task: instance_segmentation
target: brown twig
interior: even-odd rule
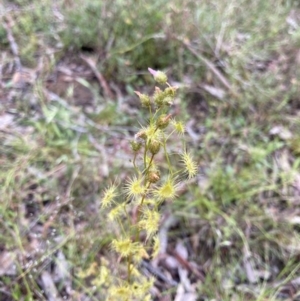
[[[176,259],[182,266],[183,267],[192,273],[200,280],[203,282],[205,281],[205,275],[201,272],[199,271],[194,267],[186,260],[174,250],[168,249],[169,253],[176,258]]]
[[[175,38],[180,42],[196,57],[206,65],[206,67],[210,69],[225,87],[230,91],[233,96],[237,97],[238,95],[234,88],[231,85],[228,81],[219,70],[215,67],[213,63],[212,63],[206,58],[195,50],[189,43],[177,37]]]
[[[151,274],[158,279],[159,279],[167,284],[171,286],[177,286],[178,284],[177,282],[171,279],[169,279],[157,268],[151,265],[152,264],[144,260],[142,260],[141,263],[141,267],[144,268]]]
[[[99,82],[104,92],[104,95],[109,98],[114,99],[114,96],[107,83],[105,79],[98,69],[96,67],[94,62],[89,58],[83,55],[80,55],[80,57],[91,69],[95,75]]]
[[[11,21],[7,15],[3,23],[3,25],[7,34],[7,38],[9,42],[12,53],[14,56],[15,63],[16,67],[16,71],[20,72],[22,69],[22,65],[19,56],[19,49],[17,44],[12,33],[11,27],[10,23],[12,23],[12,19]]]

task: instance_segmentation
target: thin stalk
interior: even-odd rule
[[[145,177],[150,168],[153,161],[155,155],[153,154],[150,159],[150,161],[148,166],[145,170],[144,173]],[[145,178],[145,185],[146,183],[146,176]]]
[[[173,174],[172,169],[172,168],[168,154],[166,147],[166,141],[164,136],[164,140],[163,147],[164,151],[167,161],[169,169],[171,173],[172,174]]]
[[[137,174],[139,174],[139,171],[136,165],[136,161],[137,153],[135,153],[134,156],[133,163],[134,169]]]
[[[132,262],[132,256],[130,255],[127,259],[127,280],[129,285],[131,282],[131,270],[130,266]]]

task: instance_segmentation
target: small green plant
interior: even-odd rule
[[[135,173],[122,188],[116,182],[104,191],[101,205],[103,210],[108,210],[108,217],[110,221],[118,225],[119,233],[111,244],[111,248],[119,255],[119,259],[124,261],[126,268],[122,269],[122,264],[119,265],[116,278],[107,273],[107,283],[109,287],[109,295],[107,300],[151,300],[150,288],[153,286],[154,280],[141,275],[138,269],[141,260],[156,256],[159,251],[159,239],[157,235],[160,221],[160,208],[162,203],[174,199],[177,195],[180,179],[193,177],[197,172],[197,166],[191,155],[186,149],[184,138],[185,127],[183,123],[174,119],[169,113],[169,109],[175,96],[176,88],[167,83],[167,77],[162,71],[155,71],[149,68],[150,73],[154,76],[155,81],[166,88],[162,89],[156,86],[152,96],[135,92],[139,98],[142,106],[149,110],[149,119],[146,125],[141,127],[131,144],[133,155],[133,166]],[[167,142],[174,133],[182,137],[182,154],[172,154],[167,148]],[[180,158],[183,168],[177,169],[175,160]]]

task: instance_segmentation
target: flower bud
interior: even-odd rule
[[[160,148],[160,142],[156,140],[152,141],[150,141],[149,148],[149,149],[152,154],[153,155],[157,154],[159,152]]]
[[[173,98],[169,96],[168,96],[164,98],[163,99],[163,104],[168,106],[172,105]]]
[[[164,94],[167,96],[174,97],[177,89],[176,87],[168,87],[164,90]]]
[[[155,76],[154,77],[155,81],[161,84],[165,84],[166,83],[168,79],[165,73],[161,72],[162,71],[157,71]]]
[[[168,79],[166,75],[166,74],[161,71],[156,71],[150,68],[148,68],[149,72],[154,76],[155,81],[161,84],[166,84],[166,83]]]
[[[139,96],[142,106],[145,107],[149,108],[151,106],[151,102],[149,96],[141,93],[137,91],[134,92]]]
[[[168,115],[164,114],[162,115],[157,119],[156,124],[159,129],[163,129],[167,127],[170,121],[171,115],[171,114]]]
[[[131,147],[134,152],[138,152],[141,148],[142,147],[142,143],[135,141],[131,141],[131,143],[130,141]]]
[[[165,97],[164,93],[160,88],[156,87],[155,86],[155,91],[153,97],[153,99],[155,103],[158,106],[156,107],[160,107],[163,106],[164,102],[164,97]]]

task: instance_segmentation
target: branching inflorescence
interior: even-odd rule
[[[104,191],[101,204],[102,210],[108,210],[108,217],[110,221],[118,224],[121,234],[111,242],[111,247],[126,264],[126,270],[120,268],[117,276],[113,279],[108,279],[109,293],[107,300],[122,300],[126,301],[139,300],[151,300],[150,290],[154,283],[154,279],[149,279],[138,271],[139,264],[144,259],[156,256],[159,252],[159,240],[157,234],[159,228],[160,218],[159,208],[164,201],[174,199],[178,191],[179,178],[183,175],[187,178],[195,176],[197,172],[197,165],[189,152],[187,152],[184,139],[182,139],[182,152],[178,161],[182,165],[181,169],[176,170],[176,164],[171,163],[172,155],[167,149],[167,142],[173,134],[183,137],[185,130],[184,124],[180,121],[173,119],[169,111],[174,99],[177,87],[173,87],[168,83],[166,74],[160,71],[156,71],[149,68],[149,72],[153,75],[156,82],[165,88],[156,87],[152,96],[135,92],[139,98],[142,106],[149,110],[149,118],[147,124],[140,129],[131,143],[133,154],[133,165],[135,174],[123,187],[113,184]],[[166,165],[157,159],[160,152],[164,155]]]

